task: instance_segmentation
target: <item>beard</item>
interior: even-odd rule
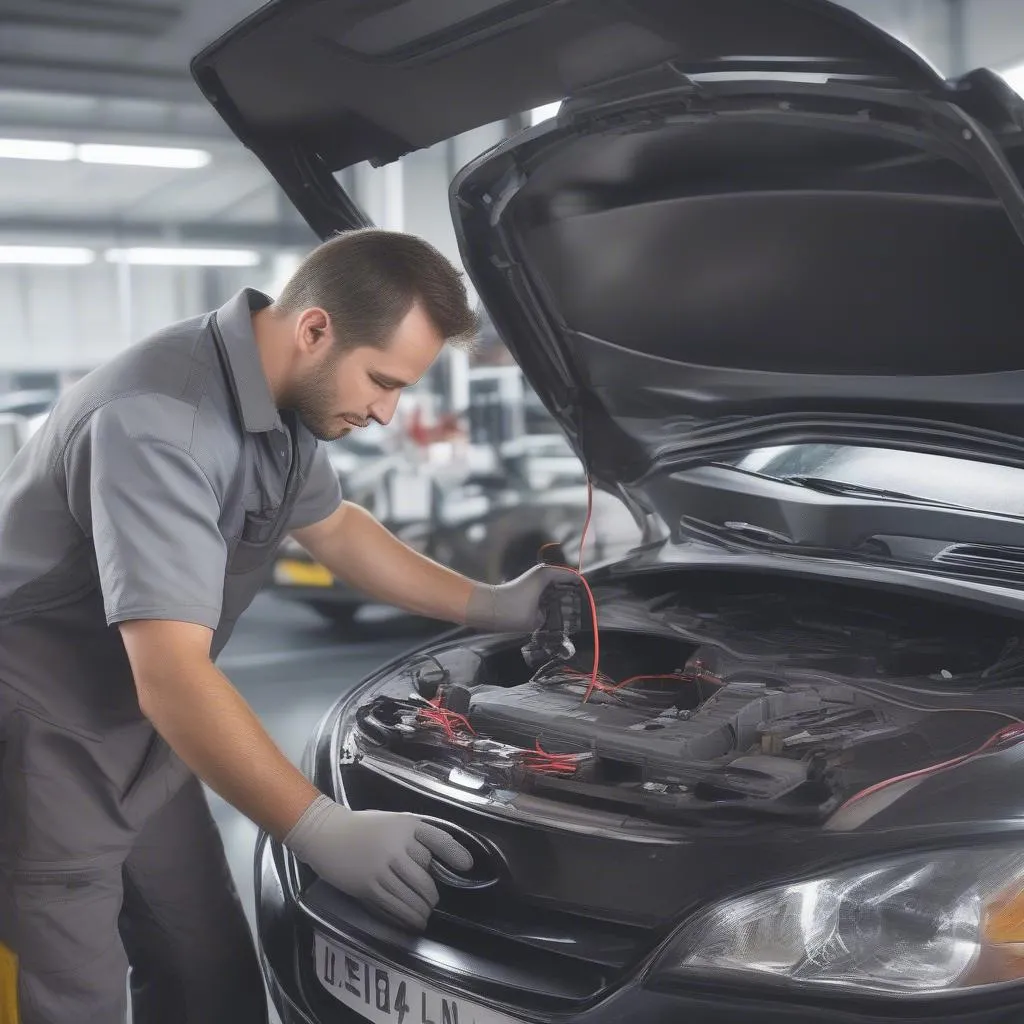
[[[335,413],[333,407],[336,400],[336,363],[340,353],[331,353],[316,367],[295,383],[283,402],[282,407],[292,410],[306,429],[320,441],[334,441],[346,435],[355,427],[367,426],[367,421],[357,415],[349,413]]]

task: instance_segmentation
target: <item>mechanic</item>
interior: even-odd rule
[[[15,974],[22,1024],[107,1024],[125,1020],[129,963],[134,1024],[239,1024],[266,1020],[266,1002],[254,947],[200,780],[285,844],[323,879],[406,927],[421,930],[437,898],[431,858],[466,871],[472,857],[450,834],[409,814],[348,810],[319,792],[279,750],[214,660],[265,579],[279,541],[288,531],[340,580],[413,613],[489,630],[527,633],[539,623],[540,596],[549,583],[574,578],[564,569],[541,565],[508,584],[489,586],[471,581],[406,547],[361,508],[345,503],[322,442],[392,417],[402,390],[420,380],[448,340],[458,344],[476,329],[461,275],[441,254],[421,239],[395,232],[364,230],[339,234],[311,252],[275,301],[255,290],[245,289],[213,313],[175,324],[112,359],[70,388],[0,481],[0,943]]]

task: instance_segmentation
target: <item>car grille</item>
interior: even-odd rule
[[[542,1011],[564,1011],[597,1000],[620,981],[648,954],[666,933],[662,923],[612,920],[594,913],[587,907],[566,907],[519,887],[498,885],[493,888],[468,892],[441,886],[441,900],[429,924],[428,938],[478,960],[460,985],[485,998],[511,999],[518,1005]],[[412,811],[454,820],[452,807],[398,785],[366,769],[345,769],[346,802],[355,809],[369,808]],[[331,911],[314,887],[303,900],[316,899],[316,912],[326,919]],[[479,824],[470,812],[459,815],[458,824],[479,833]],[[420,964],[421,972],[431,973],[430,963]],[[507,974],[510,963],[516,966],[514,979]],[[494,992],[499,976],[503,995]],[[338,918],[350,921],[347,911]]]
[[[614,973],[598,964],[587,964],[577,959],[555,958],[537,949],[491,932],[468,928],[444,913],[435,913],[424,935],[416,937],[383,923],[351,899],[318,880],[301,895],[299,903],[308,920],[308,926],[355,944],[408,972],[447,985],[486,1001],[512,1005],[541,1014],[563,1012],[580,1007],[599,997],[614,981]]]

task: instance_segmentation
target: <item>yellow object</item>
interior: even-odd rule
[[[18,963],[16,955],[4,945],[0,943],[0,1024],[19,1024],[19,1017],[17,987],[18,981]]]
[[[1024,943],[1024,891],[1015,888],[1003,893],[989,904],[984,917],[983,932],[989,942],[997,945]]]
[[[278,584],[328,587],[333,584],[334,578],[330,571],[323,566],[316,563],[287,559],[281,559],[275,565],[275,579]]]

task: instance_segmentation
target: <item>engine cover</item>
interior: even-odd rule
[[[652,716],[652,710],[597,702],[581,703],[579,692],[534,682],[508,689],[490,688],[473,694],[469,711],[469,719],[478,732],[530,748],[537,742],[548,752],[589,751],[604,759],[619,760],[666,772],[694,762],[709,762],[747,750],[760,742],[760,727],[777,719],[809,712],[836,711],[856,703],[856,693],[847,687],[825,684],[826,696],[813,686],[786,688],[759,682],[737,681],[725,684],[695,711],[670,708]]]

